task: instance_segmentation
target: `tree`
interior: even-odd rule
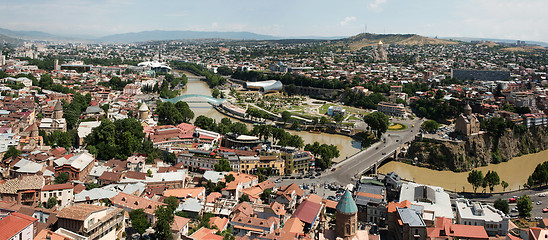
[[[489,187],[491,193],[494,189],[494,185],[495,186],[500,184],[500,177],[499,177],[497,172],[495,171],[488,171],[488,172],[485,176],[485,180],[486,182]]]
[[[478,187],[482,185],[483,181],[483,174],[481,171],[477,170],[472,170],[469,174],[467,179],[469,183],[473,186],[474,193],[476,193]]]
[[[290,120],[291,116],[291,113],[287,111],[283,111],[281,114],[282,121],[285,123],[286,123]]]
[[[174,219],[174,216],[173,211],[166,206],[159,206],[155,211],[156,222],[154,228],[157,238],[167,240],[172,240],[173,238],[171,231],[171,227],[170,226]]]
[[[518,199],[516,204],[518,209],[519,215],[525,217],[529,217],[530,215],[530,213],[533,207],[532,203],[529,196],[525,195],[523,195]]]
[[[494,201],[494,207],[499,210],[507,214],[509,213],[509,206],[507,201],[502,199],[498,199]]]
[[[440,126],[436,121],[432,120],[428,120],[424,122],[423,123],[421,126],[422,129],[427,132],[433,132],[437,130],[438,130],[439,126]]]
[[[135,209],[137,210],[132,210],[129,214],[131,225],[139,234],[143,234],[150,226],[150,224],[148,220],[143,209]]]
[[[168,207],[172,212],[177,208],[179,203],[177,198],[173,196],[170,196],[164,199],[164,203],[166,203]]]
[[[502,188],[503,186],[503,191],[505,191],[505,190],[509,185],[507,182],[503,181],[501,183]]]
[[[54,197],[50,197],[47,202],[46,207],[46,208],[50,209],[54,207],[58,204],[58,200],[56,196],[52,196]]]
[[[225,159],[220,159],[218,163],[214,165],[214,170],[220,172],[226,172],[231,171],[233,170],[231,166],[230,165],[229,161]]]
[[[368,124],[369,127],[376,133],[376,137],[380,139],[381,135],[387,131],[389,123],[389,119],[388,116],[381,112],[375,112],[370,114],[369,114],[364,117],[364,122]]]
[[[245,194],[244,194],[240,197],[238,198],[240,199],[238,199],[240,203],[245,202],[250,202],[249,196]]]
[[[268,203],[270,199],[270,195],[272,194],[272,189],[265,189],[262,194],[261,197],[264,202]]]
[[[213,89],[212,93],[212,97],[214,98],[218,98],[220,95],[220,91],[217,89]]]
[[[216,125],[214,119],[208,117],[203,115],[201,115],[197,117],[194,122],[194,125],[205,130],[214,131],[216,130]]]
[[[69,178],[69,177],[68,173],[64,172],[62,172],[58,174],[55,178],[54,183],[57,184],[62,184],[68,182]]]
[[[335,114],[333,117],[333,118],[337,124],[340,124],[344,119],[344,115],[342,114]]]
[[[6,152],[3,157],[4,160],[11,157],[15,158],[16,157],[20,155],[21,153],[20,149],[19,151],[15,146],[10,146],[8,150]]]
[[[99,186],[98,184],[94,183],[89,183],[85,185],[86,189],[86,190],[90,190],[96,188],[100,187]]]
[[[235,180],[235,176],[234,178],[233,174],[228,174],[227,176],[226,174],[224,178],[226,183],[229,183]]]
[[[126,159],[134,153],[139,152],[145,147],[143,128],[139,121],[133,118],[125,118],[127,119],[117,120],[113,122],[107,119],[103,120],[100,126],[93,129],[91,133],[85,139],[87,145],[87,149],[99,159],[105,160],[114,158],[121,159]]]

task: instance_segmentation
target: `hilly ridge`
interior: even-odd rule
[[[426,37],[415,34],[382,34],[362,33],[357,35],[347,38],[336,41],[334,41],[335,45],[342,46],[348,46],[352,50],[358,50],[364,47],[376,45],[381,41],[386,44],[411,45],[446,44],[458,44],[458,42],[447,40]]]

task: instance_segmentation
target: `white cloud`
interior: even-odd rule
[[[381,5],[385,3],[386,3],[387,0],[373,0],[373,2],[368,5],[369,7],[370,8],[374,10],[382,10]]]
[[[340,25],[343,26],[347,26],[349,23],[357,20],[357,18],[353,16],[346,16],[344,20],[340,22]]]

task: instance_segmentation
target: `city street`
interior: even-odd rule
[[[275,186],[278,187],[290,184],[294,182],[299,185],[314,185],[318,186],[321,184],[335,184],[344,187],[348,184],[354,184],[356,180],[354,176],[376,163],[380,159],[384,157],[389,153],[397,149],[406,143],[412,141],[420,131],[420,126],[423,121],[422,119],[396,121],[408,125],[409,129],[398,131],[389,131],[382,136],[386,139],[386,143],[382,142],[375,143],[370,147],[335,165],[330,169],[325,170],[320,176],[315,176],[312,180],[311,178],[293,179],[282,179],[279,177],[274,177],[270,178],[271,181],[280,180]],[[323,197],[335,195],[335,192],[321,187],[316,187],[317,194]]]

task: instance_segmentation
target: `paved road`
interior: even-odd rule
[[[338,164],[334,165],[335,171],[327,170],[320,176],[313,179],[306,178],[302,179],[283,179],[275,185],[279,186],[277,187],[289,184],[294,182],[300,185],[305,184],[330,184],[332,183],[343,186],[356,182],[353,178],[356,175],[374,164],[380,159],[387,156],[382,154],[383,152],[387,154],[397,149],[407,142],[412,141],[419,132],[421,123],[425,120],[419,119],[414,120],[400,121],[394,121],[405,124],[409,127],[407,130],[399,131],[389,131],[382,137],[386,137],[386,143],[382,142],[376,143],[367,149],[362,151]],[[326,192],[325,196],[331,195],[331,192]],[[273,181],[279,177],[271,179]],[[324,195],[323,192],[318,195]],[[415,127],[412,127],[414,123]]]
[[[362,172],[363,170],[372,166],[379,160],[386,157],[407,142],[412,141],[419,132],[420,126],[423,121],[422,119],[414,119],[416,120],[400,121],[394,121],[397,122],[401,122],[409,126],[408,130],[398,131],[389,131],[382,136],[387,139],[385,144],[383,141],[374,144],[367,149],[362,151],[340,163],[333,166],[334,170],[321,175],[321,181],[328,183],[335,183],[343,185],[354,183],[353,177]],[[411,127],[414,123],[415,127]]]

